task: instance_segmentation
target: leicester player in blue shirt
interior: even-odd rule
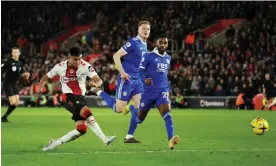
[[[143,58],[140,67],[140,69],[144,70],[145,76],[145,83],[144,90],[142,94],[142,97],[140,101],[140,106],[138,111],[135,106],[131,105],[129,109],[130,109],[132,116],[128,133],[124,141],[126,143],[140,143],[140,141],[136,140],[133,136],[138,124],[142,123],[145,119],[150,109],[156,106],[158,109],[165,122],[166,129],[169,142],[169,148],[174,150],[174,146],[179,142],[179,136],[174,135],[174,128],[172,118],[170,111],[170,101],[169,97],[170,87],[168,79],[168,72],[170,65],[171,57],[165,52],[168,46],[168,38],[164,35],[159,35],[157,42],[157,48],[152,52],[146,53]]]
[[[133,38],[128,39],[126,43],[114,54],[113,58],[117,68],[119,70],[120,74],[117,81],[116,99],[110,96],[106,93],[100,90],[94,88],[90,89],[94,92],[104,100],[106,101],[107,105],[111,108],[117,113],[122,113],[126,114],[128,112],[125,108],[131,99],[134,101],[134,105],[137,109],[140,103],[141,95],[143,91],[143,83],[141,79],[140,81],[139,67],[144,53],[147,52],[147,45],[146,41],[149,36],[150,32],[150,23],[147,21],[141,21],[138,25],[138,36]],[[121,57],[125,57],[123,63],[121,61]]]

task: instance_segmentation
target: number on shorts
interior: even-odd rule
[[[169,92],[162,92],[163,98],[164,98],[168,99],[169,97]]]

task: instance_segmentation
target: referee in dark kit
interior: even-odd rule
[[[12,58],[4,62],[2,62],[1,67],[2,73],[0,74],[5,74],[5,76],[3,80],[3,89],[6,95],[9,99],[9,106],[7,111],[1,119],[1,122],[9,122],[7,118],[19,104],[19,90],[16,84],[19,79],[20,76],[23,76],[25,80],[28,80],[30,73],[25,71],[23,64],[19,61],[20,51],[18,47],[13,47],[11,51],[12,57]]]

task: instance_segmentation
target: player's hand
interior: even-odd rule
[[[121,74],[121,78],[125,80],[130,80],[130,76],[126,73],[124,72],[122,73]]]
[[[153,85],[152,78],[146,78],[145,80],[145,84],[149,86],[152,86]]]

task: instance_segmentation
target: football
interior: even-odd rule
[[[267,121],[265,119],[261,118],[257,118],[255,119],[251,122],[251,126],[254,133],[258,135],[262,135],[269,130],[269,125]]]

